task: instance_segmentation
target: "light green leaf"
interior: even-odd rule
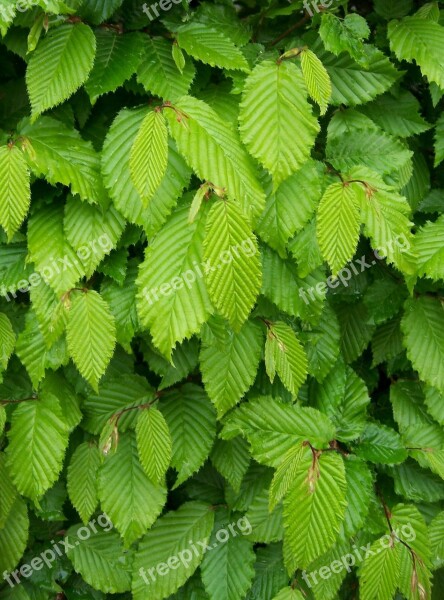
[[[76,24],[64,24],[51,30],[46,38],[42,39],[30,59],[26,74],[26,79],[32,110],[33,121],[44,111],[68,99],[86,80],[93,66],[96,46],[95,38],[91,28],[81,22]]]
[[[149,112],[144,119],[135,140],[131,151],[129,164],[132,178],[135,187],[141,197],[144,206],[146,206],[153,197],[166,173],[168,161],[168,135],[165,118],[163,114],[160,110],[154,110]]]
[[[345,266],[355,253],[360,233],[359,199],[354,189],[350,186],[339,182],[330,185],[323,196],[318,210],[317,225],[317,233],[320,249],[332,270],[333,275],[337,275],[341,268]]]
[[[393,598],[399,583],[400,573],[400,549],[399,544],[395,544],[393,539],[390,543],[387,539],[382,538],[375,541],[369,549],[369,557],[365,558],[359,572],[360,590],[360,597],[364,600],[382,600]]]
[[[235,331],[239,331],[252,309],[260,289],[261,281],[261,274],[259,252],[257,241],[246,219],[236,204],[230,201],[216,201],[211,208],[207,219],[204,246],[205,272],[209,295],[216,308],[228,320]],[[249,282],[247,287],[245,281]]]
[[[263,335],[259,325],[251,321],[247,321],[238,332],[232,330],[221,317],[213,317],[204,327],[202,334],[202,343],[200,355],[200,366],[202,374],[202,379],[206,390],[221,417],[229,410],[238,403],[254,382],[262,353]]]
[[[332,92],[331,82],[328,73],[316,54],[306,47],[301,53],[301,65],[302,71],[307,88],[310,95],[317,103],[320,107],[322,116],[326,113]]]
[[[0,224],[5,230],[10,241],[21,225],[28,211],[30,203],[30,179],[27,164],[22,152],[16,145],[0,146]]]
[[[0,312],[0,363],[3,369],[6,370],[8,363],[15,346],[16,338],[14,331],[12,327],[11,323],[6,314]]]
[[[80,516],[84,524],[88,523],[98,504],[97,479],[99,467],[101,462],[100,455],[98,448],[95,444],[84,442],[77,447],[71,459],[67,476],[67,485],[70,499]]]
[[[98,490],[100,502],[102,507],[124,539],[125,546],[129,547],[143,535],[156,520],[163,508],[166,501],[166,489],[162,486],[154,485],[148,478],[139,459],[136,438],[133,433],[127,432],[119,438],[116,452],[106,459],[99,473]]]
[[[230,126],[206,103],[190,96],[185,96],[173,104],[176,110],[168,109],[165,112],[169,125],[171,134],[175,140],[179,150],[202,181],[209,181],[216,186],[225,189],[228,196],[231,200],[237,200],[241,205],[246,216],[257,216],[262,211],[265,201],[265,195],[258,181],[253,163],[240,142],[237,132]]]
[[[63,418],[62,412],[57,398],[50,393],[36,400],[23,402],[14,410],[9,437],[9,444],[6,450],[8,467],[13,481],[19,492],[37,502],[42,496],[55,482],[59,476],[68,442],[68,428]]]
[[[179,46],[194,58],[212,66],[230,69],[237,69],[248,72],[250,70],[247,61],[242,53],[229,38],[219,31],[208,26],[197,22],[192,22],[181,26],[177,31],[176,35],[176,39]]]
[[[161,412],[156,407],[151,407],[142,411],[138,417],[136,429],[137,440],[137,444],[140,461],[148,477],[154,484],[158,484],[164,480],[165,474],[170,464],[172,455],[172,442],[170,433],[166,422]]]
[[[414,250],[417,255],[417,274],[419,277],[426,276],[436,281],[444,279],[444,216],[440,216],[435,222],[427,222],[418,232],[414,238]]]
[[[16,567],[26,548],[28,539],[29,521],[27,507],[26,503],[21,498],[17,498],[12,506],[5,524],[0,530],[0,569],[2,573],[8,573]]]
[[[265,364],[267,373],[272,383],[273,382],[276,371],[284,385],[293,395],[297,396],[300,388],[307,376],[307,360],[305,352],[295,333],[290,326],[282,322],[275,322],[268,325],[267,337],[265,348]]]
[[[280,62],[264,61],[256,66],[246,82],[242,98],[239,117],[241,137],[250,152],[272,175],[275,189],[310,158],[310,152],[319,131],[319,126],[311,111],[303,78],[299,67],[287,61]]]
[[[92,290],[75,292],[69,312],[67,327],[67,340],[69,352],[81,375],[91,384],[95,391],[98,391],[98,383],[105,371],[113,354],[115,345],[115,326],[114,319],[107,304],[98,293]]]

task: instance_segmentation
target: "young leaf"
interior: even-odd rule
[[[279,63],[264,61],[255,67],[245,84],[239,117],[241,138],[253,156],[259,160],[273,176],[274,190],[283,181],[296,171],[309,159],[311,150],[320,127],[312,114],[300,69],[295,64],[285,61]]]
[[[85,82],[93,66],[96,47],[95,37],[91,28],[81,22],[76,24],[64,24],[51,30],[47,37],[40,41],[29,62],[26,74],[26,79],[32,110],[32,117],[34,121],[44,111],[66,100]]]
[[[8,363],[15,346],[16,338],[15,334],[10,321],[6,315],[0,312],[0,363],[3,369],[6,370]]]
[[[97,507],[98,502],[97,481],[98,472],[100,464],[100,455],[97,445],[84,442],[77,447],[73,455],[68,469],[67,484],[70,500],[78,512],[84,524],[88,522]]]
[[[227,318],[235,331],[239,331],[252,309],[260,289],[261,281],[261,273],[257,241],[246,219],[236,204],[229,201],[218,201],[212,206],[207,219],[204,246],[204,255],[206,280],[210,297],[215,306],[223,316]],[[248,288],[244,282],[249,281]]]
[[[303,348],[291,327],[282,322],[276,322],[268,326],[267,336],[265,350],[265,360],[267,373],[273,383],[275,373],[277,372],[283,384],[292,394],[296,396],[307,375],[307,359]]]
[[[306,48],[301,53],[301,66],[303,75],[309,94],[317,103],[320,107],[322,116],[326,113],[332,92],[331,82],[328,73],[322,63],[314,52]]]
[[[139,414],[136,428],[137,442],[139,457],[146,474],[153,483],[157,484],[163,481],[166,472],[170,464],[172,455],[172,442],[170,433],[166,422],[161,412],[155,406],[144,410]]]
[[[144,206],[151,200],[159,186],[166,172],[168,160],[168,136],[165,118],[162,112],[157,109],[148,113],[143,121],[132,148],[130,158],[130,169],[133,182],[142,199]]]
[[[11,240],[14,234],[19,228],[28,211],[30,203],[30,180],[27,164],[22,152],[16,145],[0,147],[0,223],[7,233],[9,240]]]
[[[80,292],[76,292],[70,308],[67,326],[67,338],[69,353],[80,372],[96,391],[98,391],[98,383],[104,373],[113,354],[115,345],[115,326],[114,319],[110,312],[109,307],[97,292],[90,290]]]

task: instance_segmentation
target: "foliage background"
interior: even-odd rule
[[[0,574],[29,561],[105,510],[115,529],[95,535],[12,589],[5,583],[0,590],[1,599],[180,598],[213,600],[442,598],[444,593],[444,291],[444,114],[444,14],[438,2],[338,0],[311,17],[300,2],[242,0],[175,4],[151,23],[138,0],[42,0],[16,3],[0,0],[0,225],[0,350]],[[138,572],[174,556],[192,540],[202,540],[245,515],[253,528],[146,587]],[[350,571],[339,572],[309,588],[301,575],[327,565],[357,546],[380,547],[379,539],[407,523],[415,530],[415,540],[397,540]],[[373,250],[383,248],[387,257],[375,261]],[[192,268],[194,282],[181,286]],[[368,268],[355,267],[363,256]],[[340,274],[346,285],[330,277]]]

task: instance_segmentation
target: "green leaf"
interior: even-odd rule
[[[122,593],[130,590],[131,582],[132,551],[124,550],[120,537],[117,532],[98,529],[93,533],[90,529],[87,539],[84,532],[85,528],[75,525],[68,530],[66,538],[70,545],[67,550],[68,557],[72,563],[76,572],[80,573],[84,580],[96,589],[106,593]],[[79,532],[83,529],[82,534]]]
[[[16,567],[26,548],[28,539],[29,521],[27,507],[26,503],[20,498],[17,498],[14,503],[10,511],[7,519],[4,525],[0,530],[0,569],[2,574],[10,572]]]
[[[400,550],[399,545],[393,544],[388,544],[386,539],[382,538],[372,544],[369,550],[369,557],[365,558],[359,572],[360,587],[362,600],[387,599],[393,597],[398,586],[400,571]]]
[[[435,136],[435,161],[434,165],[435,167],[439,166],[444,159],[444,112],[439,119],[436,125]]]
[[[229,201],[215,201],[207,217],[204,245],[205,273],[210,299],[221,314],[228,320],[235,331],[239,331],[252,309],[260,289],[261,281],[261,275],[259,251],[256,239],[246,219],[236,204]],[[245,286],[245,281],[249,281],[248,287]]]
[[[250,458],[248,446],[245,440],[241,436],[228,441],[217,439],[211,454],[211,460],[214,466],[227,480],[236,492],[239,492],[242,481],[248,469],[250,462]]]
[[[98,383],[105,371],[113,354],[115,345],[115,323],[107,304],[97,292],[90,290],[75,293],[69,312],[67,327],[67,340],[69,352],[81,374],[90,384],[98,392]]]
[[[301,52],[301,66],[303,75],[310,97],[317,102],[321,110],[321,115],[325,114],[327,110],[332,91],[331,81],[327,71],[315,53],[307,48]]]
[[[429,526],[429,531],[431,551],[433,559],[433,565],[435,569],[444,566],[444,511],[437,514]]]
[[[297,567],[304,568],[308,566],[310,562],[327,550],[333,545],[338,535],[340,525],[344,517],[345,507],[346,482],[344,465],[342,457],[337,454],[323,454],[315,460],[309,447],[295,474],[291,488],[284,500],[284,551],[285,561],[288,572],[292,572]]]
[[[278,466],[287,452],[299,441],[308,441],[317,448],[328,447],[330,441],[334,439],[335,429],[327,417],[315,409],[296,405],[287,404],[269,397],[261,397],[243,404],[230,415],[220,435],[224,439],[229,439],[241,434],[248,438],[251,446],[251,452],[256,461],[274,467]]]
[[[341,331],[341,349],[345,362],[349,364],[356,360],[367,347],[372,337],[374,330],[374,326],[369,324],[369,316],[366,307],[362,302],[351,304],[345,303],[335,308],[339,322]]]
[[[93,105],[99,97],[109,92],[113,92],[135,73],[141,60],[144,38],[137,33],[129,33],[121,34],[105,29],[97,29],[95,33],[97,49],[93,68],[84,87]]]
[[[90,143],[84,140],[76,130],[53,118],[44,116],[32,125],[27,117],[19,124],[18,133],[25,138],[24,145],[29,166],[37,177],[44,177],[53,185],[59,183],[70,187],[73,194],[78,194],[82,199],[91,203],[100,203],[104,201],[105,195],[100,173],[100,159]]]
[[[274,596],[273,600],[303,600],[304,596],[303,595],[299,590],[292,587],[285,587],[275,596]]]
[[[444,278],[444,217],[440,216],[435,222],[428,222],[419,230],[414,239],[414,250],[417,255],[417,274],[419,277],[426,276],[436,281]]]
[[[271,513],[269,507],[269,495],[268,491],[265,487],[260,493],[255,495],[247,510],[245,517],[250,524],[251,532],[248,537],[252,541],[256,543],[263,543],[267,544],[271,542],[281,541],[284,536],[282,510],[282,504],[279,504]]]
[[[169,124],[171,134],[175,140],[179,150],[201,180],[210,181],[213,185],[225,189],[229,199],[239,201],[246,216],[256,216],[262,211],[265,200],[265,195],[258,181],[253,163],[241,144],[236,131],[232,128],[206,103],[190,96],[185,96],[174,104],[175,110],[167,109],[165,113]]]
[[[229,38],[215,29],[208,27],[208,25],[196,22],[192,22],[181,26],[177,31],[176,39],[179,46],[194,58],[212,66],[216,66],[221,68],[236,69],[248,72],[250,70],[247,61],[242,53]]]
[[[242,600],[251,585],[254,574],[255,555],[252,542],[247,539],[235,529],[233,534],[227,527],[231,524],[232,518],[228,510],[220,510],[216,516],[215,527],[209,542],[211,550],[205,554],[201,567],[202,579],[206,590],[212,600]]]
[[[32,109],[32,115],[33,121],[44,111],[68,99],[86,80],[93,66],[96,47],[95,37],[90,27],[82,23],[74,24],[64,24],[50,31],[46,38],[42,39],[30,59],[26,74],[26,81]]]
[[[0,363],[3,369],[6,370],[8,363],[15,346],[16,338],[15,334],[10,321],[6,315],[0,312]]]
[[[444,392],[444,309],[440,300],[427,296],[421,296],[415,299],[409,299],[405,305],[405,310],[401,325],[404,336],[404,344],[413,366],[419,373],[421,378],[430,385]]]
[[[294,396],[297,396],[300,388],[307,376],[307,359],[303,348],[292,328],[283,322],[275,322],[268,325],[267,337],[265,347],[265,364],[267,373],[273,383],[276,371],[284,385]]]
[[[132,110],[123,109],[117,116],[110,128],[104,143],[102,155],[102,167],[104,182],[117,209],[131,222],[142,226],[149,237],[157,232],[167,219],[182,192],[184,187],[188,184],[191,172],[186,166],[184,160],[178,153],[174,144],[170,140],[169,145],[168,164],[166,173],[157,191],[148,206],[144,208],[142,201],[132,181],[129,163],[131,151],[136,136],[149,109],[143,108]]]
[[[100,454],[96,445],[86,442],[84,442],[77,447],[71,459],[68,471],[67,482],[69,497],[73,505],[79,514],[84,524],[87,524],[98,505],[97,478],[100,462]]]
[[[0,455],[0,473],[2,484],[2,493],[0,497],[0,531],[5,527],[12,508],[18,496],[18,492],[13,483],[6,464],[6,455],[2,452]],[[3,406],[2,409],[4,411]]]
[[[250,152],[272,174],[274,188],[296,171],[310,158],[310,152],[319,131],[319,126],[311,111],[307,98],[304,81],[300,69],[294,64],[286,61],[278,63],[265,61],[256,66],[246,82],[242,98],[239,118],[241,137]]]
[[[0,147],[0,224],[5,230],[10,241],[21,225],[28,211],[30,203],[30,180],[27,164],[22,152],[16,145]]]
[[[200,365],[203,383],[208,394],[215,406],[220,417],[238,403],[254,382],[261,357],[263,340],[262,332],[259,325],[251,321],[247,321],[238,332],[232,331],[223,319],[214,316],[204,327],[202,334],[202,344],[200,354]]]
[[[63,417],[59,402],[56,397],[48,393],[45,397],[21,403],[14,411],[9,436],[9,444],[6,450],[8,467],[13,481],[19,492],[37,502],[43,495],[57,480],[61,470],[65,453],[68,443],[68,429]],[[47,440],[51,440],[50,446]]]
[[[274,193],[267,193],[266,205],[255,228],[261,238],[282,256],[286,254],[286,246],[289,239],[303,228],[312,216],[322,195],[322,188],[323,168],[320,163],[313,161],[307,161],[302,168],[284,181]],[[291,197],[298,198],[297,202],[288,202]]]
[[[274,598],[276,593],[286,584],[288,580],[283,563],[282,550],[281,544],[270,544],[266,546],[257,548],[255,569],[256,575],[249,593],[247,596],[247,600],[263,598]]]
[[[350,454],[344,459],[346,479],[347,483],[346,498],[347,505],[345,512],[344,520],[341,526],[341,538],[347,539],[359,532],[364,525],[372,503],[374,493],[373,489],[374,477],[369,467],[366,462]]]
[[[391,49],[395,53],[399,60],[415,61],[419,66],[424,76],[428,78],[429,82],[433,82],[444,89],[444,67],[442,63],[442,47],[444,43],[444,28],[436,22],[414,16],[412,17],[406,17],[399,21],[393,21],[388,24],[388,34]]]
[[[359,64],[367,66],[370,52],[362,40],[367,39],[370,34],[370,29],[365,19],[361,16],[357,14],[347,14],[344,19],[340,19],[331,13],[327,13],[322,15],[319,33],[326,49],[336,55],[346,52]]]
[[[208,542],[214,524],[214,513],[207,505],[197,502],[189,502],[184,504],[176,511],[172,511],[160,518],[142,540],[134,559],[132,592],[134,600],[144,600],[148,591],[151,600],[162,600],[178,590],[196,570],[203,558],[203,548],[195,544],[191,546],[190,542]],[[155,569],[165,562],[168,576],[163,576]],[[171,557],[177,560],[171,562],[172,568],[168,565],[168,561]]]
[[[202,251],[206,213],[202,213],[194,223],[190,224],[188,220],[189,204],[184,202],[175,211],[165,226],[146,251],[145,260],[140,267],[137,282],[137,306],[141,325],[150,330],[154,343],[164,356],[171,360],[172,351],[176,344],[198,332],[212,312],[212,305],[205,285]]]
[[[170,433],[166,422],[161,412],[156,407],[151,407],[141,412],[138,417],[136,430],[138,450],[140,461],[148,477],[154,484],[158,484],[164,480],[165,474],[170,464],[172,455],[172,442]]]
[[[79,258],[88,278],[92,276],[96,268],[103,259],[116,245],[125,227],[125,222],[121,215],[111,205],[106,211],[97,205],[91,205],[80,202],[75,198],[69,197],[65,206],[64,229],[66,237]]]
[[[373,423],[369,423],[360,437],[358,444],[354,449],[357,455],[371,462],[379,464],[392,464],[404,462],[407,456],[407,452],[400,436],[396,431],[386,426]]]
[[[187,58],[181,73],[176,65],[172,55],[172,46],[170,42],[160,37],[148,37],[145,41],[145,53],[139,66],[137,74],[137,80],[147,91],[168,101],[174,101],[188,93],[191,84],[195,75],[195,68],[193,62]]]
[[[134,142],[131,152],[129,165],[133,182],[136,189],[140,195],[145,207],[153,197],[166,173],[168,161],[168,135],[165,118],[162,112],[158,110],[154,110],[149,112],[144,119]]]
[[[360,220],[358,196],[353,188],[340,182],[332,184],[328,187],[319,205],[317,221],[317,232],[320,249],[332,270],[333,275],[337,275],[340,270],[350,261],[356,250],[360,232]]]
[[[159,407],[166,420],[172,439],[172,456],[171,465],[178,473],[174,489],[180,485],[202,466],[208,456],[214,441],[216,432],[216,416],[211,403],[202,388],[192,384],[186,384],[179,389],[166,393]]]
[[[161,486],[154,485],[148,478],[139,459],[138,448],[135,435],[129,432],[122,435],[119,440],[116,453],[106,459],[99,473],[98,490],[101,505],[124,540],[125,546],[129,547],[143,535],[156,520],[163,508],[166,500],[166,489]]]
[[[278,465],[271,484],[269,494],[269,508],[270,512],[274,510],[277,505],[288,492],[293,483],[296,476],[301,467],[301,463],[306,455],[310,450],[304,442],[300,442],[288,450],[283,458],[282,462]]]

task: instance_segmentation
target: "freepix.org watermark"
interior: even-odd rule
[[[86,525],[78,529],[76,533],[78,539],[73,543],[70,542],[69,536],[58,542],[51,540],[52,548],[47,549],[27,563],[22,564],[20,568],[9,574],[6,570],[3,574],[3,579],[12,587],[21,583],[19,575],[24,578],[30,578],[34,572],[42,570],[45,566],[49,569],[56,560],[64,555],[67,551],[80,545],[82,541],[88,540],[92,533],[98,533],[97,525],[106,532],[110,531],[113,527],[113,524],[105,512],[96,518],[98,519],[93,519]]]
[[[220,253],[218,264],[211,264],[210,260],[199,264],[196,260],[193,263],[194,268],[186,270],[181,276],[172,278],[170,282],[166,282],[157,287],[149,289],[145,286],[141,292],[147,302],[152,305],[159,300],[159,295],[166,297],[175,292],[187,286],[189,290],[199,278],[203,278],[205,274],[220,269],[225,265],[229,264],[236,258],[240,257],[241,254],[250,257],[256,254],[257,250],[254,242],[251,238],[247,238],[239,244],[233,245]]]
[[[0,296],[5,298],[8,303],[11,299],[9,293],[13,298],[17,298],[17,291],[24,293],[28,292],[31,287],[37,287],[41,285],[42,281],[48,284],[55,276],[60,274],[70,268],[82,264],[90,258],[92,254],[97,254],[103,252],[107,253],[112,249],[113,245],[111,240],[108,234],[102,234],[99,238],[92,240],[87,244],[78,248],[76,252],[77,258],[73,259],[66,255],[53,260],[37,272],[32,273],[28,279],[23,279],[17,282],[16,285],[7,287],[4,284],[0,286]]]
[[[359,548],[355,545],[352,546],[354,552],[343,555],[340,559],[332,561],[330,565],[323,566],[319,569],[310,572],[302,571],[302,577],[307,585],[311,588],[313,584],[316,585],[319,583],[318,576],[322,579],[326,580],[330,578],[333,573],[337,574],[346,569],[349,574],[352,567],[369,557],[379,553],[395,544],[405,542],[413,542],[416,538],[416,533],[410,522],[395,529],[390,533],[385,535],[379,539],[380,548],[373,547],[371,542]]]
[[[160,0],[159,2],[155,2],[148,6],[145,2],[142,7],[142,11],[146,14],[151,21],[161,16],[160,15],[159,10],[163,12],[167,12],[175,5],[179,5],[183,4],[183,0]],[[190,0],[186,0],[188,4],[192,1]]]
[[[171,570],[176,570],[181,564],[186,569],[190,564],[194,556],[197,557],[206,553],[227,542],[231,536],[236,538],[239,534],[248,535],[252,532],[252,527],[247,517],[240,517],[236,522],[229,524],[226,528],[220,529],[214,534],[217,541],[210,545],[208,544],[207,540],[194,542],[190,539],[188,548],[180,551],[177,555],[173,555],[167,558],[166,562],[161,562],[147,570],[142,566],[139,570],[139,575],[147,585],[156,581],[157,576],[162,577],[166,576]]]
[[[369,263],[367,263],[367,258],[364,254],[361,258],[351,262],[345,267],[339,271],[337,277],[330,276],[325,282],[319,282],[315,287],[303,288],[299,288],[299,295],[307,305],[312,301],[316,300],[315,292],[322,294],[326,292],[328,288],[333,289],[338,288],[341,283],[343,287],[347,287],[354,274],[356,276],[373,267],[380,261],[387,257],[387,248],[391,251],[396,247],[403,253],[408,251],[411,247],[406,236],[403,234],[389,241],[386,248],[380,248],[374,251],[374,259]]]

